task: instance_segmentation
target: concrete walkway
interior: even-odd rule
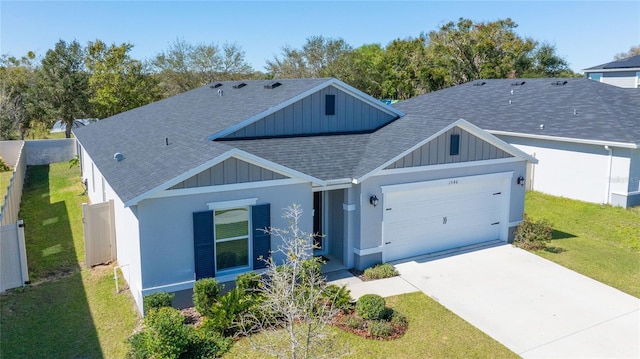
[[[422,257],[395,264],[400,273],[400,277],[367,282],[363,282],[346,271],[331,273],[328,280],[337,284],[346,284],[354,297],[372,293],[388,296],[420,290],[524,358],[640,358],[640,299],[629,295],[530,253],[508,245],[494,247],[443,257]]]

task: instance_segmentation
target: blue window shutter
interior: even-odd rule
[[[202,278],[215,277],[214,257],[215,245],[213,225],[213,211],[205,211],[203,212],[193,212],[194,237],[195,275],[197,280]]]
[[[253,234],[253,269],[261,269],[266,267],[265,260],[270,256],[271,244],[271,237],[269,233],[266,233],[262,230],[270,228],[270,204],[262,204],[258,205],[252,206],[252,224],[254,229]]]

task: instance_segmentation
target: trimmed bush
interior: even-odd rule
[[[226,338],[217,333],[199,329],[195,329],[190,332],[188,349],[183,356],[185,358],[219,358],[231,348],[233,342],[232,342],[231,338]]]
[[[406,317],[402,314],[395,310],[392,310],[392,313],[390,319],[390,323],[395,326],[400,327],[407,325],[408,322]]]
[[[515,232],[514,245],[526,250],[538,250],[546,248],[546,243],[552,239],[553,229],[551,224],[545,220],[535,221],[525,214],[523,217],[523,222],[519,224]]]
[[[344,313],[348,313],[353,309],[352,298],[348,289],[344,286],[339,286],[332,284],[326,286],[323,293],[324,298],[326,298],[331,303],[333,307],[339,309]]]
[[[218,301],[222,287],[215,278],[204,278],[195,282],[194,287],[193,301],[195,309],[203,316],[207,316],[211,315],[211,311],[214,304]]]
[[[150,310],[144,321],[145,325],[144,331],[134,335],[128,340],[131,345],[131,349],[128,355],[129,358],[156,358],[177,359],[188,350],[190,330],[184,323],[184,318],[177,309],[166,307],[161,307],[159,308]]]
[[[173,298],[176,296],[172,293],[162,292],[156,292],[144,297],[143,302],[144,309],[146,313],[153,309],[158,309],[164,307],[171,307]]]
[[[374,294],[366,294],[358,299],[356,303],[356,313],[361,317],[368,320],[378,320],[382,318],[385,312],[385,299],[378,295]]]
[[[393,277],[399,274],[395,268],[391,264],[385,263],[383,264],[378,264],[372,267],[368,268],[364,271],[364,276],[366,280],[371,280],[387,278]]]
[[[383,338],[388,337],[393,334],[394,330],[393,325],[389,322],[381,320],[382,321],[373,321],[369,322],[369,328],[370,332],[374,337]]]

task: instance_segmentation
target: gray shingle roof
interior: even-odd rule
[[[635,144],[640,143],[640,90],[621,88],[586,79],[503,79],[475,81],[413,98],[393,105],[407,114],[407,118],[414,116],[431,120],[463,118],[481,128],[488,130],[579,139],[629,143]],[[516,82],[523,82],[522,86],[511,86]],[[558,86],[551,84],[559,82],[567,84]],[[544,130],[540,130],[540,124],[544,124]],[[483,82],[481,87],[473,84]]]
[[[74,130],[75,135],[113,189],[123,201],[127,202],[148,191],[228,151],[233,148],[222,142],[208,141],[207,137],[268,109],[328,81],[328,79],[292,79],[279,81],[284,85],[266,90],[263,86],[274,81],[245,81],[248,85],[239,89],[232,88],[241,81],[220,82],[224,86],[214,89],[208,85],[104,119],[95,124]],[[118,152],[122,153],[126,159],[120,162],[114,161],[113,155]],[[219,96],[217,89],[223,90],[223,96]],[[170,144],[166,145],[166,137]]]
[[[246,81],[247,85],[239,90],[232,87],[239,82],[223,82],[223,96],[206,86],[120,114],[73,132],[119,197],[126,203],[236,148],[322,180],[360,178],[461,118],[484,129],[529,134],[629,143],[640,143],[640,90],[620,88],[585,79],[481,80],[483,86],[464,84],[397,103],[393,106],[404,112],[405,116],[372,133],[366,134],[315,136],[229,141],[209,141],[207,137],[326,83],[329,79],[301,79],[297,80],[277,80],[284,85],[267,90],[263,86],[273,81]],[[117,152],[123,153],[125,160],[117,163],[112,156]],[[517,81],[526,83],[520,86],[511,86]],[[559,81],[566,84],[559,86],[550,85]],[[539,125],[544,123],[545,127],[541,132]]]
[[[640,55],[637,55],[624,59],[611,62],[599,65],[584,69],[583,71],[597,70],[614,69],[623,69],[636,68],[640,68]]]

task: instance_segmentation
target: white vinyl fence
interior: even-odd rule
[[[0,155],[4,160],[7,165],[14,167],[12,176],[8,183],[0,184],[7,189],[3,204],[0,208],[0,225],[11,224],[15,223],[18,219],[18,215],[20,207],[22,193],[26,171],[26,167],[27,163],[24,149],[25,145],[25,141],[9,141],[13,143],[8,145],[4,144],[1,149]]]
[[[29,282],[25,241],[23,223],[20,219],[16,223],[0,226],[0,293],[10,289],[22,286]]]

